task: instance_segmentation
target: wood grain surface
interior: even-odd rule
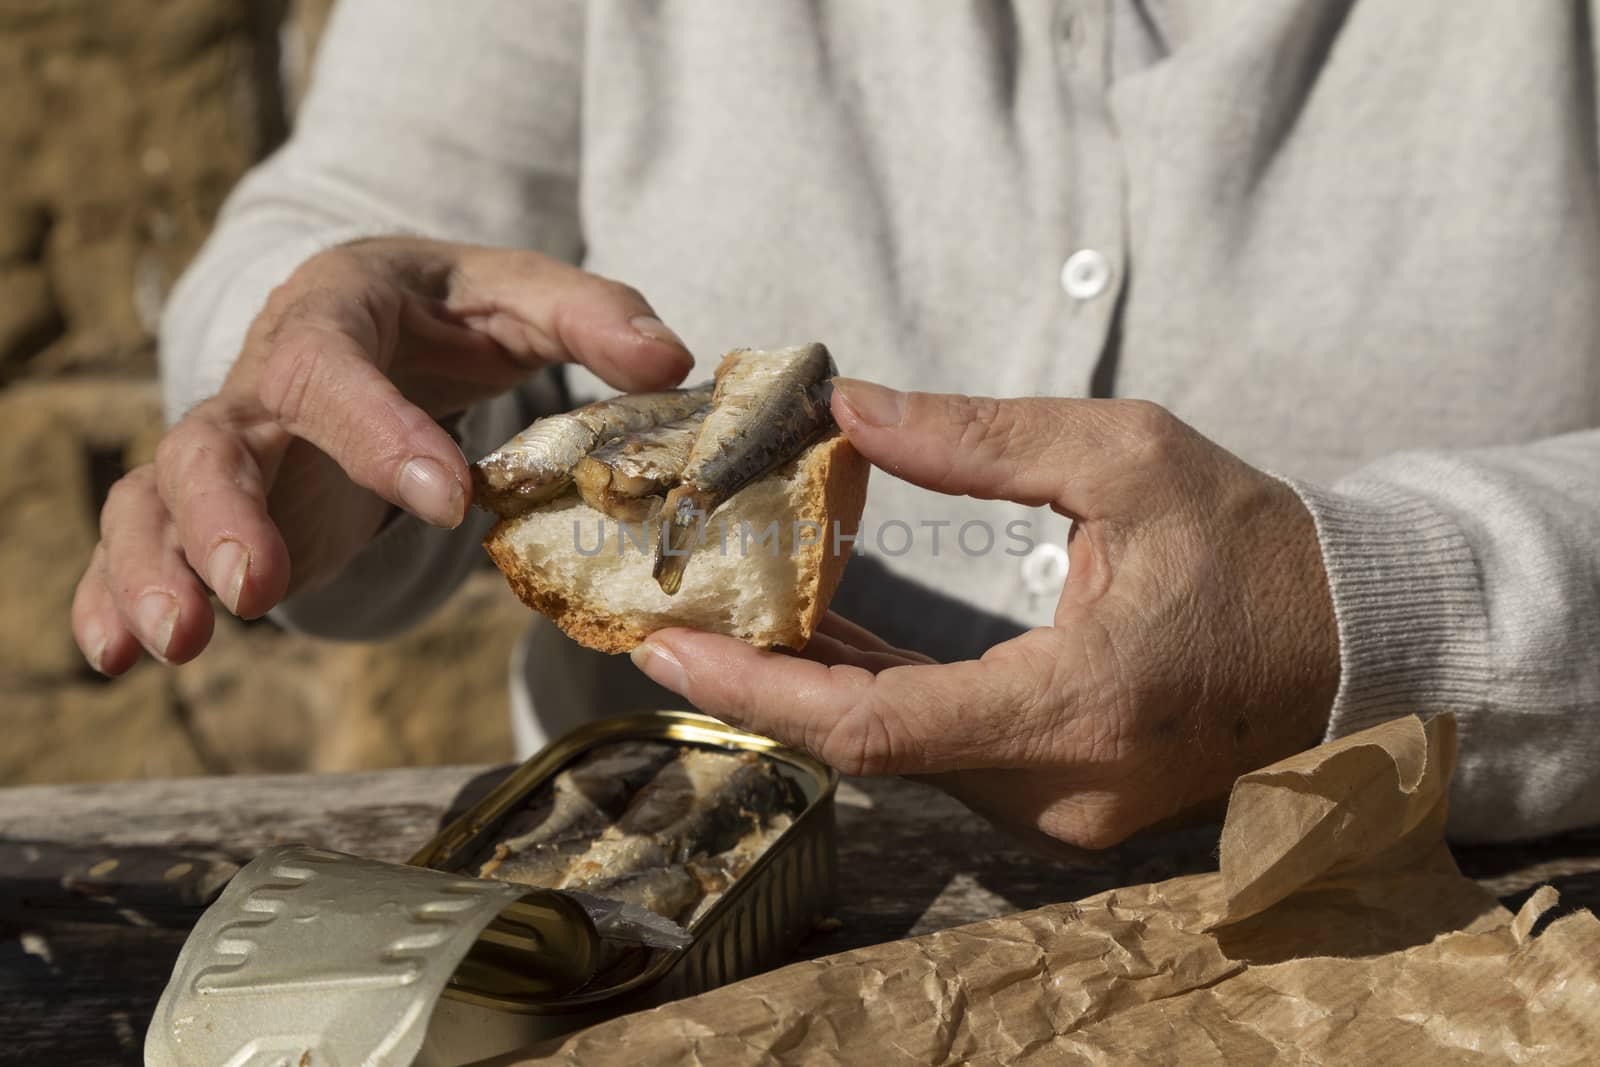
[[[247,860],[268,844],[301,842],[382,859],[401,861],[497,781],[506,768],[426,768],[354,774],[209,778],[0,790],[0,845],[104,849],[177,862]],[[1110,852],[1088,855],[1051,854],[1007,836],[953,800],[925,786],[898,779],[856,779],[843,782],[838,799],[840,878],[837,924],[812,936],[799,955],[814,957],[1096,893],[1109,888],[1216,868],[1217,827],[1201,827],[1137,840]],[[186,911],[154,917],[111,910],[91,921],[53,917],[47,909],[13,906],[0,922],[0,1063],[137,1064],[145,1027],[185,935]],[[1461,867],[1513,907],[1545,881],[1561,890],[1563,908],[1600,908],[1600,831],[1535,844],[1455,849]],[[0,869],[0,893],[17,873]]]

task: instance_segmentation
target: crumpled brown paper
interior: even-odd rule
[[[1315,749],[1240,779],[1230,798],[1217,873],[1177,878],[795,965],[684,1001],[609,1022],[498,1063],[642,1064],[869,1063],[876,1067],[917,1064],[1294,1063],[1580,1063],[1600,1059],[1600,923],[1587,911],[1564,916],[1531,937],[1538,916],[1555,903],[1555,890],[1545,886],[1514,916],[1457,870],[1441,840],[1456,737],[1452,718],[1397,720]]]

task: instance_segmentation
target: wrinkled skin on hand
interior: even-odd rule
[[[219,392],[195,407],[162,438],[154,462],[131,471],[112,488],[101,515],[101,538],[72,606],[74,635],[92,666],[111,676],[128,670],[144,649],[163,662],[185,662],[205,648],[215,623],[208,591],[241,618],[261,616],[287,595],[329,579],[365,545],[397,506],[436,526],[455,527],[464,517],[471,485],[463,455],[438,420],[503,391],[553,362],[581,362],[619,390],[669,388],[689,372],[693,358],[635,290],[534,253],[404,238],[381,238],[335,247],[308,260],[266,301]]]
[[[835,615],[827,618],[802,658],[756,650],[733,639],[686,630],[661,630],[633,655],[647,673],[713,715],[810,751],[845,773],[923,775],[991,818],[1083,848],[1107,847],[1144,828],[1194,812],[1224,796],[1237,776],[1318,743],[1340,680],[1337,630],[1314,523],[1293,490],[1219,447],[1156,405],[1132,400],[1003,399],[895,392],[866,382],[839,380],[834,393],[834,414],[856,447],[879,468],[934,491],[1048,506],[1075,521],[1068,545],[1070,568],[1052,623],[992,647],[978,660],[940,665],[894,647]]]

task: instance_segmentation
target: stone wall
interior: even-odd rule
[[[0,785],[184,774],[345,768],[505,759],[509,753],[504,684],[507,656],[527,617],[495,573],[485,569],[431,624],[396,642],[364,646],[331,644],[282,633],[266,623],[240,624],[223,613],[212,648],[192,664],[170,670],[146,661],[120,681],[106,682],[87,668],[71,643],[68,614],[73,590],[96,538],[97,515],[106,490],[124,469],[149,458],[160,435],[153,333],[165,295],[199,245],[232,183],[285,135],[331,0],[0,0],[0,590]]]

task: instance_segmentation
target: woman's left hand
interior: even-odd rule
[[[1225,795],[1237,776],[1320,742],[1337,688],[1340,668],[1337,630],[1313,519],[1290,487],[1243,462],[1154,404],[1121,400],[993,399],[896,391],[843,378],[834,385],[834,416],[859,451],[881,469],[933,491],[1046,506],[1076,521],[1068,545],[1070,568],[1052,624],[992,647],[978,660],[939,664],[897,649],[834,615],[827,618],[801,658],[757,650],[735,639],[682,629],[657,632],[633,654],[643,671],[712,715],[809,751],[845,773],[925,775],[986,815],[1083,847],[1100,848]]]

